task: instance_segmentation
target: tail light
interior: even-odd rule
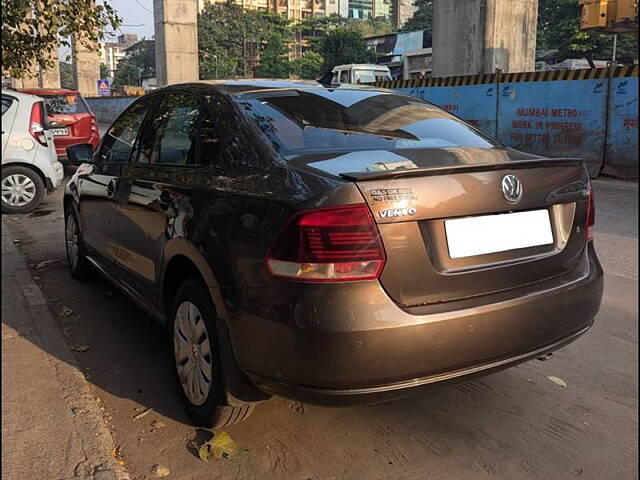
[[[278,237],[267,258],[267,267],[272,275],[304,282],[331,282],[374,279],[378,278],[383,268],[386,258],[378,230],[368,208],[364,203],[345,206],[325,208],[301,212],[292,217]]]
[[[39,143],[44,146],[47,146],[47,143],[44,131],[45,120],[44,111],[44,106],[43,102],[35,102],[32,106],[29,124],[29,131],[33,138]]]
[[[590,183],[589,185],[588,192],[587,210],[586,215],[585,236],[585,240],[589,241],[593,239],[593,228],[595,224],[595,203],[593,190]]]

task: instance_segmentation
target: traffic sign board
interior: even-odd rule
[[[101,96],[110,96],[111,93],[110,88],[110,83],[108,79],[98,79],[97,82],[97,86],[98,94]]]

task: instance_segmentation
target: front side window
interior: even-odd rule
[[[152,103],[152,97],[144,97],[136,102],[120,116],[107,132],[100,148],[98,158],[100,162],[110,164],[123,164],[129,162],[139,130],[143,122],[144,118]]]
[[[349,83],[349,72],[348,70],[344,70],[340,72],[340,83]]]
[[[169,93],[164,96],[159,105],[153,119],[150,123],[142,141],[140,154],[138,161],[142,163],[154,163],[172,165],[192,165],[200,163],[198,150],[199,144],[201,101],[195,96],[182,93]]]

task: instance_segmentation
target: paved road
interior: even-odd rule
[[[190,444],[208,438],[209,433],[192,427],[180,404],[172,379],[166,334],[151,320],[100,278],[84,284],[71,280],[65,266],[60,192],[52,196],[35,213],[8,218],[12,233],[23,241],[20,246],[33,266],[48,261],[33,273],[48,298],[56,318],[64,306],[73,309],[73,315],[57,320],[70,345],[87,345],[91,349],[75,356],[95,392],[107,409],[111,428],[129,469],[140,478],[151,478],[150,467],[160,462],[171,470],[171,479],[365,479],[604,479],[629,480],[637,478],[637,309],[638,185],[611,181],[595,182],[597,209],[596,245],[606,272],[605,300],[593,330],[546,362],[535,361],[479,380],[408,399],[370,407],[331,409],[296,404],[279,398],[260,404],[248,422],[227,429],[230,436],[250,450],[243,458],[207,463],[198,460]],[[556,376],[568,383],[566,388],[549,381],[546,376]],[[133,416],[150,407],[153,412],[136,421]],[[154,429],[150,426],[155,419],[164,422],[165,428]]]

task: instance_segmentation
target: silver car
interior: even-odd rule
[[[48,129],[47,112],[43,100],[39,97],[10,90],[2,90],[2,213],[25,213],[31,211],[39,204],[46,193],[50,193],[61,184],[64,175],[62,163],[58,162],[52,134]]]

